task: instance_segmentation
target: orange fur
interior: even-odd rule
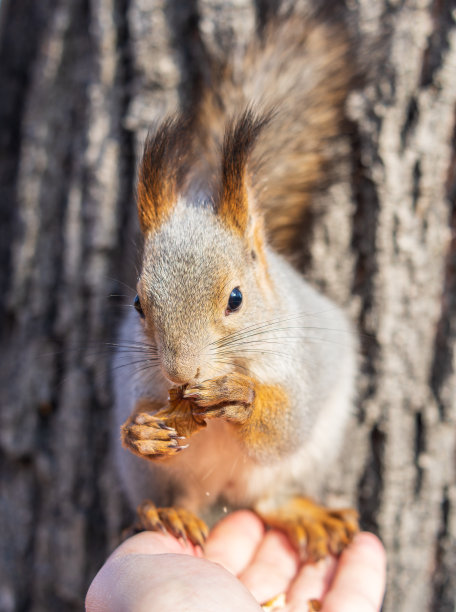
[[[240,180],[230,174],[227,176],[223,186],[223,191],[218,209],[219,216],[229,228],[243,235],[246,229],[248,221],[248,206],[247,191],[245,186],[244,177]]]
[[[194,544],[203,547],[209,533],[207,525],[193,513],[183,508],[170,507],[158,508],[151,501],[147,500],[140,505],[137,510],[139,522],[138,527],[141,530],[160,531],[164,532],[167,531],[177,538],[188,540]]]
[[[264,248],[265,242],[263,224],[263,219],[259,218],[255,222],[253,233],[253,250],[259,262],[258,271],[257,275],[260,287],[262,288],[264,292],[268,291],[271,287],[271,281]]]
[[[229,124],[225,132],[222,154],[221,182],[217,205],[217,212],[224,223],[233,230],[244,236],[248,226],[249,216],[249,206],[247,188],[247,164],[248,158],[258,136],[264,126],[268,123],[269,119],[268,115],[258,116],[249,109]]]
[[[159,225],[163,223],[172,211],[179,193],[182,188],[188,172],[188,165],[192,150],[192,142],[191,131],[194,120],[190,117],[177,116],[166,119],[153,134],[148,136],[145,143],[143,155],[139,170],[137,191],[138,195],[137,201],[138,213],[142,233],[159,229]]]
[[[143,178],[143,171],[141,168],[137,190],[138,192],[138,198],[137,202],[139,219],[141,231],[144,233],[150,230],[158,228],[159,225],[165,221],[175,202],[175,192],[172,184],[167,184],[160,188],[159,198],[155,199],[151,196]]]
[[[284,447],[283,440],[290,439],[287,430],[290,426],[288,419],[289,402],[287,392],[278,385],[267,385],[260,383],[251,376],[237,373],[215,378],[189,388],[184,391],[184,397],[192,400],[199,410],[198,414],[205,418],[224,418],[235,423],[237,436],[248,451],[255,455],[266,459],[275,456],[277,452],[287,453],[290,449]]]
[[[278,451],[287,451],[283,446],[283,440],[289,438],[284,434],[287,428],[287,415],[289,404],[287,392],[278,385],[266,385],[254,381],[254,399],[250,416],[248,420],[239,426],[238,435],[247,449],[256,454],[266,456]]]
[[[330,554],[338,555],[347,545],[358,531],[358,513],[352,509],[328,509],[307,498],[297,497],[292,499],[275,511],[269,512],[256,511],[268,526],[282,530],[287,534],[294,546],[306,560],[316,561]]]

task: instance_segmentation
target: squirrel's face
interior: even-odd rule
[[[191,117],[167,118],[146,141],[139,172],[138,189],[138,209],[140,225],[145,237],[145,247],[142,272],[138,284],[138,301],[136,305],[141,314],[145,334],[154,344],[163,374],[172,382],[180,385],[221,375],[249,359],[247,350],[242,352],[239,342],[237,352],[229,345],[230,337],[251,325],[257,324],[267,316],[273,294],[269,285],[265,256],[262,241],[261,219],[255,219],[249,196],[247,160],[259,133],[269,120],[267,116],[257,116],[249,109],[227,126],[220,154],[220,164],[218,170],[206,158],[198,138],[198,127]],[[204,158],[209,164],[201,177],[198,166],[205,167]],[[206,202],[200,190],[211,195]]]
[[[169,381],[180,385],[220,375],[232,369],[246,358],[240,350],[236,356],[227,345],[230,336],[259,321],[268,311],[268,297],[271,293],[265,278],[264,262],[252,243],[227,229],[211,210],[203,207],[187,207],[182,204],[176,207],[171,216],[159,229],[146,237],[142,270],[138,283],[138,296],[135,304],[147,337],[156,347],[162,372]]]

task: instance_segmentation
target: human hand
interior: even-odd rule
[[[215,612],[259,612],[261,608],[258,602],[263,602],[282,592],[286,592],[287,602],[282,611],[289,612],[307,612],[309,599],[320,599],[323,612],[375,612],[380,609],[385,583],[385,553],[382,545],[373,534],[359,533],[338,559],[330,557],[315,564],[301,565],[296,554],[283,534],[275,530],[265,531],[263,524],[255,514],[247,511],[238,511],[228,516],[212,530],[203,553],[190,544],[184,544],[169,535],[153,532],[143,532],[128,539],[112,554],[92,582],[86,598],[86,612],[151,612],[156,611]]]

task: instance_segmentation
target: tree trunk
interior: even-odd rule
[[[137,155],[146,131],[155,118],[181,104],[191,104],[209,62],[221,62],[231,49],[250,39],[254,26],[275,9],[276,1],[162,0],[2,0],[0,7],[1,237],[0,241],[2,340],[0,424],[1,481],[0,610],[80,610],[88,583],[117,542],[128,520],[111,457],[109,426],[111,404],[109,350],[122,309],[134,295],[135,271],[136,212],[133,197]],[[451,0],[390,2],[383,0],[350,2],[351,24],[367,74],[363,86],[350,96],[348,107],[351,125],[345,145],[349,155],[339,179],[315,204],[318,215],[306,240],[308,279],[348,309],[360,330],[363,357],[357,404],[341,462],[328,483],[328,501],[357,503],[365,527],[379,534],[388,549],[389,573],[385,611],[453,610],[456,603],[456,492],[455,479],[456,405],[454,359],[456,336],[456,13]],[[112,295],[128,295],[123,302]]]

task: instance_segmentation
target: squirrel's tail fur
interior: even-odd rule
[[[228,141],[234,166],[232,176],[247,174],[247,189],[254,206],[263,212],[269,241],[275,249],[287,254],[296,252],[296,242],[302,234],[302,223],[313,193],[327,183],[328,163],[334,159],[334,139],[340,135],[346,97],[353,78],[350,59],[350,46],[344,25],[338,21],[292,14],[285,17],[274,15],[243,50],[236,49],[223,67],[217,66],[201,88],[199,99],[186,116],[166,121],[147,142],[139,178],[139,203],[140,219],[143,227],[149,223],[150,206],[141,204],[142,196],[157,203],[176,189],[204,193],[206,199],[213,200],[227,161],[223,157]],[[160,176],[168,184],[166,189],[157,182]]]
[[[300,234],[304,215],[314,191],[327,183],[328,162],[334,159],[334,139],[340,135],[346,97],[353,79],[350,58],[350,45],[346,31],[342,23],[293,15],[285,18],[274,17],[249,45],[245,52],[234,57],[204,90],[198,110],[198,120],[200,139],[204,133],[204,155],[220,159],[220,152],[227,123],[246,108],[250,108],[261,120],[265,115],[269,117],[257,138],[250,154],[248,164],[249,186],[254,200],[264,213],[267,234],[273,247],[285,253],[293,252]]]

